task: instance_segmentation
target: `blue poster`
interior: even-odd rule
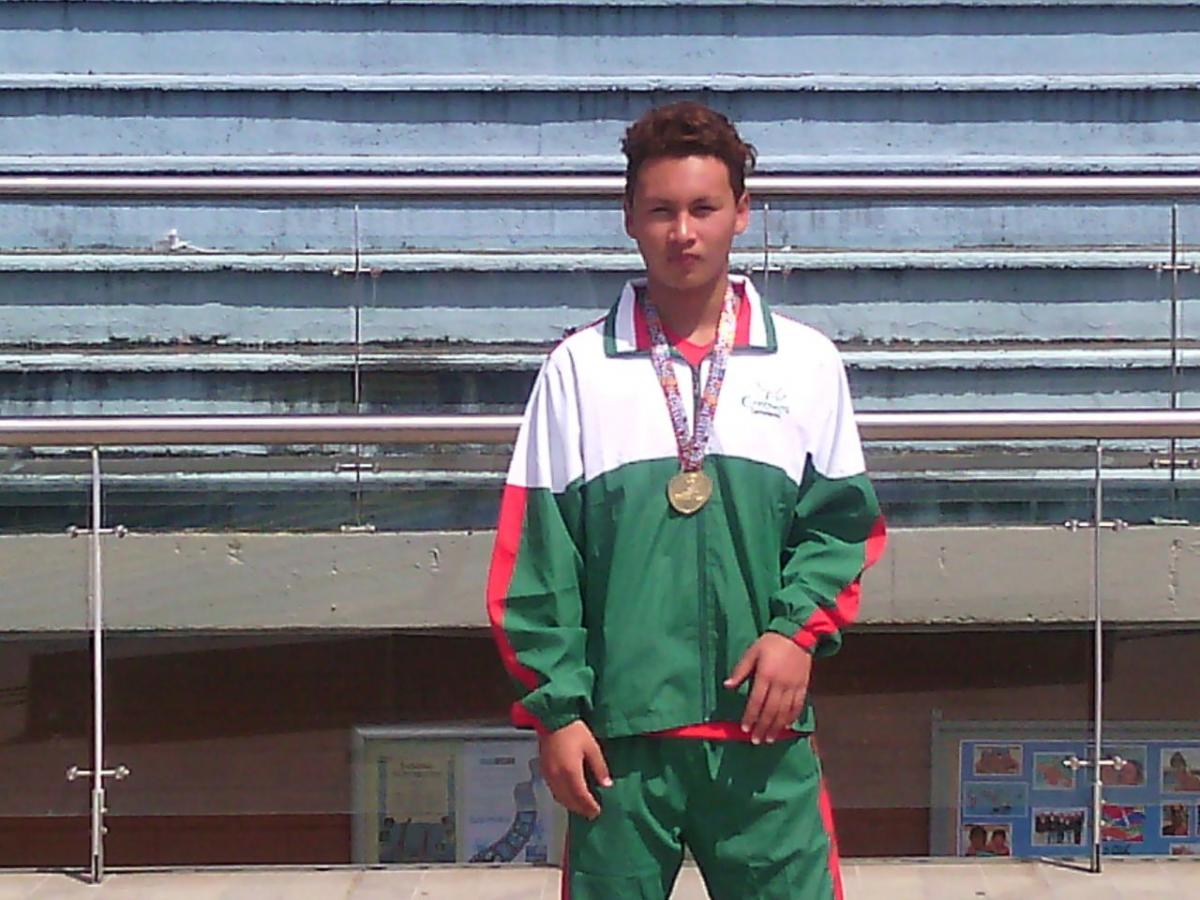
[[[1035,858],[1050,856],[1088,856],[1092,842],[1091,768],[1074,769],[1064,763],[1072,758],[1089,759],[1087,742],[1059,740],[963,740],[959,746],[958,854],[962,856]],[[1200,856],[1200,741],[1116,741],[1104,745],[1102,756],[1120,763],[1102,770],[1102,813],[1099,825],[1102,850],[1107,855]]]

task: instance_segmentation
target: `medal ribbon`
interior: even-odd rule
[[[655,305],[642,298],[646,322],[651,341],[650,356],[666,401],[677,443],[680,462],[683,472],[699,471],[707,451],[713,421],[725,375],[728,358],[733,346],[736,329],[735,292],[730,284],[726,291],[714,345],[710,358],[710,369],[696,410],[693,433],[689,438],[684,406],[671,358],[671,349]]]

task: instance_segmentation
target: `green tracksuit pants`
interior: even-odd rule
[[[611,788],[595,788],[603,810],[593,822],[571,814],[563,870],[563,900],[664,900],[669,897],[687,846],[697,861],[712,900],[841,900],[842,895],[832,817],[821,779],[820,766],[809,737],[783,741],[774,744],[637,736],[601,742],[614,783]]]

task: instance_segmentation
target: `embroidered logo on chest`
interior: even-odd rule
[[[780,418],[786,415],[790,410],[787,393],[784,389],[770,387],[757,383],[754,388],[749,391],[742,397],[741,402],[744,407],[754,413]]]

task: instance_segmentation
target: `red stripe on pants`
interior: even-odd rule
[[[844,895],[840,867],[840,860],[831,802],[823,778],[821,782],[819,804],[822,821],[829,840],[828,866],[832,880],[835,900],[844,900]]]

